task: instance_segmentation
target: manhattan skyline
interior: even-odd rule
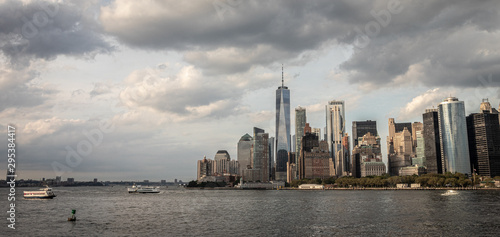
[[[273,2],[256,1],[225,4],[222,9],[210,2],[168,2],[100,1],[52,4],[38,1],[1,1],[0,6],[0,71],[0,124],[4,131],[9,123],[17,127],[18,176],[24,179],[54,178],[53,162],[65,163],[69,148],[76,151],[81,141],[89,140],[87,135],[98,129],[100,121],[108,121],[112,128],[74,168],[62,174],[63,180],[70,177],[80,180],[172,180],[176,178],[187,181],[195,179],[196,169],[192,164],[206,156],[212,160],[218,150],[227,150],[233,159],[237,160],[237,143],[245,133],[252,134],[253,127],[263,128],[270,136],[275,136],[276,90],[283,82],[290,90],[290,130],[295,131],[295,110],[299,105],[307,110],[307,123],[325,133],[325,107],[329,101],[345,101],[345,131],[352,138],[352,121],[377,120],[377,130],[381,139],[383,161],[387,163],[388,117],[400,122],[421,122],[424,110],[435,107],[450,95],[464,101],[466,115],[478,112],[483,98],[488,98],[494,108],[498,108],[500,101],[500,53],[497,45],[500,38],[500,3],[493,1],[476,2],[452,1],[420,3],[402,0],[395,8],[388,6],[389,1],[334,2],[316,1],[312,3],[279,1]],[[41,14],[47,16],[47,23],[32,17]],[[7,162],[0,162],[0,170],[6,170]],[[0,147],[0,152],[7,153],[5,144]]]

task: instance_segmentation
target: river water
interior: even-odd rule
[[[4,236],[334,236],[500,236],[500,190],[459,190],[457,195],[445,196],[443,190],[417,191],[391,191],[377,190],[351,191],[255,190],[193,190],[169,188],[162,187],[162,192],[158,194],[129,194],[124,186],[113,187],[57,187],[53,188],[57,197],[51,200],[26,200],[22,198],[22,191],[37,189],[17,188],[16,211],[16,229],[12,230],[7,227],[8,189],[0,189],[0,208],[4,209],[3,225],[0,234]],[[76,210],[77,222],[67,221],[72,209]]]

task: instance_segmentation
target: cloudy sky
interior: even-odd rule
[[[28,1],[0,0],[0,123],[6,135],[8,124],[15,125],[17,136],[17,165],[19,178],[29,179],[52,178],[58,175],[84,180],[141,180],[180,179],[187,181],[196,178],[196,161],[206,156],[212,159],[218,149],[228,150],[232,158],[236,159],[236,145],[240,137],[257,126],[274,135],[275,91],[281,82],[281,65],[284,64],[285,84],[290,87],[292,109],[300,105],[307,108],[307,118],[313,127],[325,128],[325,104],[330,100],[346,100],[347,132],[351,132],[351,122],[358,120],[376,120],[385,150],[388,117],[396,117],[396,122],[421,121],[424,110],[435,106],[444,98],[452,94],[465,102],[467,113],[477,112],[482,98],[488,98],[495,108],[500,104],[500,2],[496,1],[323,1],[255,1],[220,0],[208,1]],[[0,153],[6,154],[7,141],[0,148]],[[7,161],[0,162],[0,169],[7,170]]]

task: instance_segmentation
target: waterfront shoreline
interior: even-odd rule
[[[378,188],[374,187],[364,188],[335,188],[313,189],[304,189],[285,187],[287,188],[273,189],[245,189],[229,187],[186,187],[186,189],[191,190],[248,190],[301,190],[305,190],[312,191],[310,190],[321,191],[332,191],[336,190],[345,191],[357,190],[355,191],[374,190],[385,190],[390,191],[413,190],[418,190],[422,191],[429,190],[466,190],[470,191],[475,190],[500,190],[500,188],[474,188],[470,187],[466,188],[457,187],[445,188],[437,187],[439,188]]]

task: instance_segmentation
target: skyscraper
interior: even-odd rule
[[[402,132],[404,129],[405,127],[412,135],[412,126],[411,122],[396,123],[394,119],[395,118],[389,118],[389,138],[394,137],[395,133]]]
[[[300,150],[302,137],[304,136],[304,129],[306,122],[306,109],[299,106],[299,107],[295,109],[295,139],[296,137],[295,146],[295,153],[299,155]]]
[[[330,157],[332,158],[334,166],[336,176],[343,176],[347,170],[346,165],[344,161],[344,147],[342,143],[345,132],[345,105],[344,101],[329,101],[326,107],[326,127],[327,141],[329,145]]]
[[[480,113],[474,113],[467,116],[467,125],[470,157],[471,163],[476,171],[479,175],[493,177],[500,176],[500,135],[499,114],[491,113],[492,109],[488,101],[484,101],[481,105]]]
[[[274,180],[275,158],[275,138],[273,137],[269,137],[268,142],[269,149],[268,147],[269,152],[268,166],[269,172],[268,170],[269,176],[269,180]]]
[[[427,168],[427,173],[439,174],[443,173],[442,169],[441,154],[441,148],[439,136],[439,130],[438,109],[427,109],[423,116],[423,133],[425,160],[424,164]],[[417,145],[420,146],[420,144]]]
[[[277,152],[276,159],[276,171],[275,175],[276,180],[282,181],[286,181],[287,171],[286,164],[288,160],[288,154],[291,149],[290,124],[290,91],[288,87],[284,86],[284,82],[283,71],[282,72],[282,84],[276,91],[276,148]]]
[[[441,157],[443,168],[443,172],[470,174],[471,173],[467,131],[464,102],[454,97],[448,97],[438,105],[438,114],[440,131],[441,153]]]
[[[230,165],[230,157],[229,153],[225,150],[218,150],[214,158],[215,166],[215,174],[220,174],[220,175],[228,173],[230,173],[230,170],[233,170],[229,167]]]
[[[247,133],[241,137],[237,145],[237,158],[240,165],[240,170],[239,174],[242,175],[245,173],[242,171],[248,168],[251,168],[251,160],[252,156],[251,154],[251,150],[253,143],[253,138]]]
[[[389,173],[392,175],[400,175],[400,169],[411,165],[411,159],[413,154],[412,139],[412,134],[408,131],[407,127],[403,127],[403,131],[395,133],[395,135],[389,140],[388,144],[388,163]]]
[[[386,172],[386,165],[382,162],[382,157],[380,141],[380,137],[372,134],[369,132],[362,136],[358,138],[358,144],[353,148],[352,159],[352,169],[351,167],[352,176],[357,178],[364,177],[372,175],[381,175]]]
[[[366,120],[368,121],[353,121],[352,124],[352,131],[353,147],[354,147],[359,144],[358,143],[358,138],[362,138],[365,134],[370,133],[374,136],[378,136],[376,121]]]
[[[417,138],[417,131],[419,131],[423,130],[423,124],[420,122],[415,122],[411,124],[412,128],[411,130],[413,143],[414,152],[416,152],[416,148],[418,143]]]
[[[391,175],[400,175],[400,169],[404,167],[411,166],[412,160],[415,156],[412,135],[412,123],[408,122],[400,123],[395,122],[394,118],[389,118],[389,136],[387,137],[388,161],[388,170]]]
[[[260,140],[256,140],[258,139],[258,135],[261,134],[265,133],[265,130],[255,127],[253,129],[254,136],[253,137],[253,164],[255,164],[251,167],[254,169],[260,169],[262,166],[261,162],[262,156],[262,152],[264,148],[261,145],[262,141]],[[268,146],[267,142],[266,145],[267,146]]]
[[[415,158],[412,158],[412,165],[414,166],[416,165],[421,166],[425,166],[425,144],[422,130],[415,130],[414,128],[414,130],[416,134],[416,138],[414,142],[414,144],[418,144],[416,147],[416,152],[415,150],[416,155]]]

